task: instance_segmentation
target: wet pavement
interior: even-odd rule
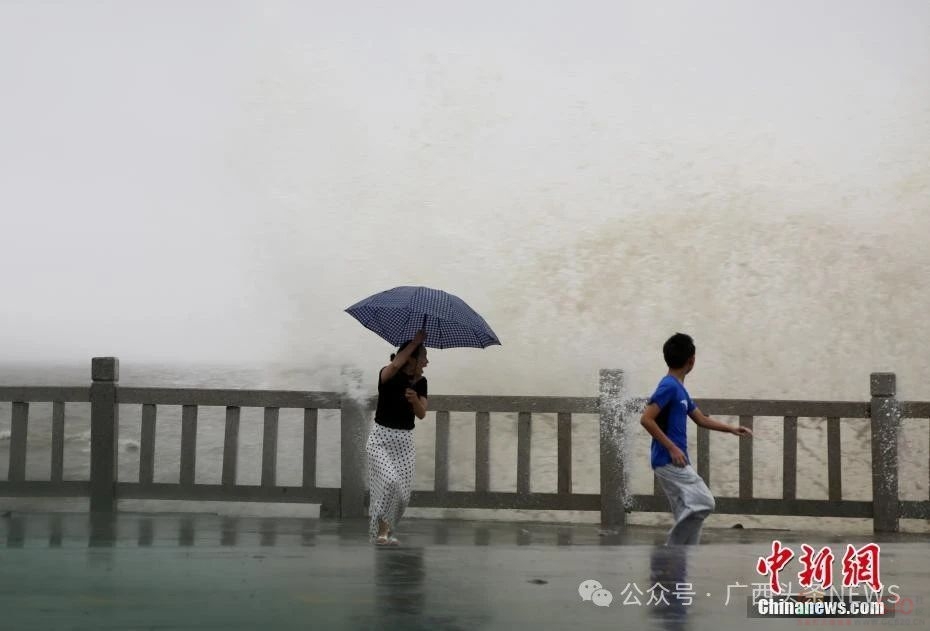
[[[368,543],[366,522],[221,517],[213,515],[125,514],[97,519],[85,514],[6,514],[0,517],[0,608],[3,630],[112,629],[398,629],[673,629],[677,630],[780,629],[815,626],[814,620],[748,618],[747,601],[754,587],[768,580],[754,571],[758,557],[770,554],[773,538],[790,547],[796,555],[780,578],[796,587],[800,543],[832,547],[834,580],[840,583],[846,544],[881,543],[880,572],[884,586],[903,598],[894,619],[819,620],[816,626],[930,629],[930,540],[917,534],[875,537],[763,530],[706,530],[702,545],[686,549],[663,547],[664,529],[630,527],[619,533],[601,533],[596,526],[406,519],[397,535],[402,541],[398,548],[377,548]],[[605,590],[584,601],[578,586],[594,580]]]

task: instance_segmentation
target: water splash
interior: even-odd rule
[[[625,386],[624,373],[619,370],[606,370],[600,370],[599,401],[601,419],[600,428],[601,454],[601,491],[605,496],[619,494],[623,510],[628,512],[632,506],[629,485],[630,480],[629,471],[628,406],[629,399]],[[623,516],[608,514],[606,518],[608,525],[616,524]]]
[[[621,421],[623,428],[621,434],[623,441],[620,446],[622,456],[624,464],[624,494],[623,498],[624,506],[627,511],[633,511],[633,500],[631,472],[639,454],[634,453],[632,436],[638,427],[638,423],[646,403],[646,397],[626,395],[621,401]]]
[[[371,399],[373,392],[373,387],[365,383],[363,370],[355,366],[346,365],[342,367],[339,373],[340,379],[339,392],[344,396],[363,409],[370,407]]]

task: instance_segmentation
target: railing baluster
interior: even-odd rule
[[[571,494],[572,490],[572,417],[571,413],[561,412],[558,415],[557,425],[558,483],[557,490],[559,494]]]
[[[753,495],[753,445],[752,440],[739,438],[739,499],[752,499]],[[738,418],[740,424],[752,430],[754,417],[750,416],[742,415]]]
[[[241,408],[237,406],[228,406],[226,409],[226,422],[224,440],[222,486],[231,487],[236,485],[237,477],[238,447],[238,440]]]
[[[702,477],[708,487],[711,483],[710,474],[710,430],[700,426],[697,431],[697,467],[699,476]]]
[[[476,469],[475,482],[475,490],[480,493],[485,492],[489,492],[490,488],[489,480],[490,476],[490,412],[478,411],[475,416],[476,440],[476,450],[475,465]]]
[[[530,494],[530,480],[531,433],[531,412],[518,412],[517,482],[517,494]]]
[[[303,458],[303,471],[302,486],[305,488],[314,488],[316,485],[316,462],[317,440],[317,429],[318,413],[316,408],[306,408],[304,412]]]
[[[55,401],[53,405],[52,430],[51,469],[51,482],[63,482],[64,443],[64,433],[65,403],[61,401]]]
[[[827,441],[828,445],[827,449],[828,469],[828,497],[830,501],[842,501],[841,444],[841,434],[840,419],[836,417],[831,417],[827,419]]]
[[[152,484],[154,479],[154,459],[157,410],[155,404],[143,404],[142,409],[142,421],[140,447],[140,459],[139,480],[141,484]]]
[[[788,500],[796,500],[797,484],[797,416],[784,416],[784,423],[783,454],[783,499]]]
[[[264,411],[263,443],[262,454],[262,470],[261,487],[274,487],[276,483],[276,474],[278,431],[279,408],[273,407],[266,407]]]
[[[21,482],[25,480],[25,471],[27,447],[27,429],[29,404],[25,402],[13,402],[12,407],[11,428],[9,462],[8,478],[9,482]]]
[[[195,482],[197,426],[198,407],[194,405],[183,405],[182,410],[182,429],[180,475],[180,486],[193,486]]]
[[[449,445],[450,417],[448,411],[437,411],[435,416],[436,430],[435,434],[434,485],[436,493],[446,493],[449,489]]]

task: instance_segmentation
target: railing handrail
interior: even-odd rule
[[[898,404],[901,417],[910,419],[913,418],[930,418],[930,402],[916,401],[899,401]]]
[[[44,403],[65,402],[86,403],[90,401],[90,386],[0,386],[0,402]]]
[[[343,395],[337,392],[315,391],[203,388],[124,387],[118,386],[118,399],[121,404],[193,405],[207,407],[305,408],[326,409],[341,409]]]
[[[710,414],[733,416],[780,417],[817,418],[836,417],[850,419],[870,418],[870,404],[866,402],[843,401],[801,400],[730,399],[694,399],[695,403],[703,411]]]
[[[470,412],[515,413],[523,412],[556,414],[561,413],[586,414],[597,414],[599,410],[598,398],[594,397],[519,396],[459,395],[430,395],[429,400],[430,409],[451,412]]]

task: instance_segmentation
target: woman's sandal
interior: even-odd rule
[[[395,546],[399,545],[399,541],[395,537],[386,535],[376,537],[375,544],[379,546]]]

